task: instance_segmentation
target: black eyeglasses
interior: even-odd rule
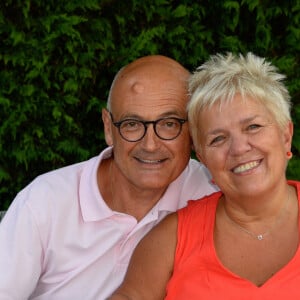
[[[141,140],[146,135],[148,124],[153,124],[154,132],[160,139],[165,140],[172,140],[178,137],[182,129],[182,125],[188,120],[174,117],[167,117],[158,119],[154,121],[143,121],[135,119],[126,119],[116,122],[113,121],[113,117],[110,112],[112,122],[118,129],[120,134],[123,139],[129,142],[136,142]]]

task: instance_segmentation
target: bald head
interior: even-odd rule
[[[158,55],[140,58],[124,67],[119,71],[114,80],[110,91],[108,107],[102,110],[102,117],[106,143],[113,147],[114,163],[122,175],[132,187],[145,193],[157,191],[162,195],[167,187],[185,168],[190,158],[191,150],[191,140],[188,125],[186,121],[187,117],[188,88],[188,79],[190,74],[182,65],[170,58]],[[170,134],[175,128],[178,134],[172,138],[161,138],[161,132]],[[138,134],[141,138],[136,140],[135,138],[128,139],[128,134]]]
[[[117,73],[113,81],[109,94],[107,105],[108,110],[111,111],[115,103],[121,100],[120,95],[126,95],[130,98],[143,93],[152,93],[160,89],[172,89],[175,85],[184,92],[187,97],[187,80],[190,74],[183,66],[173,59],[160,55],[152,55],[144,57],[138,59],[124,67]],[[174,90],[174,93],[179,92]]]

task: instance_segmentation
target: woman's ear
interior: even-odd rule
[[[196,153],[195,151],[197,159],[201,162],[203,163],[203,160],[201,155],[199,151],[197,151]]]
[[[286,151],[290,151],[291,149],[292,144],[292,140],[294,128],[293,122],[291,121],[289,121],[284,130],[283,134],[285,147],[286,147]]]
[[[102,111],[102,119],[104,126],[104,128],[105,140],[108,146],[112,146],[113,144],[112,127],[111,119],[109,111],[107,109],[103,108]]]

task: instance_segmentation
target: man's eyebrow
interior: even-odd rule
[[[184,113],[177,111],[167,111],[169,112],[165,112],[157,116],[156,119],[158,119],[168,117],[174,117],[187,118],[187,114],[184,115]],[[143,120],[147,120],[141,116],[137,114],[133,113],[134,114],[129,114],[123,115],[122,114],[121,119],[132,119]]]

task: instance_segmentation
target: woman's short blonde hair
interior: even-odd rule
[[[188,106],[188,116],[190,127],[190,131],[197,151],[199,138],[201,134],[201,130],[199,127],[199,117],[200,113],[204,108],[208,108],[217,102],[222,106],[222,104],[232,100],[235,95],[239,94],[244,98],[247,96],[259,100],[272,113],[280,128],[283,128],[291,119],[291,102],[289,93],[282,81],[286,77],[277,72],[277,68],[263,58],[257,56],[252,53],[245,54],[246,56],[229,53],[225,55],[218,54],[211,56],[209,60],[199,66],[189,79],[189,86],[190,100]]]

